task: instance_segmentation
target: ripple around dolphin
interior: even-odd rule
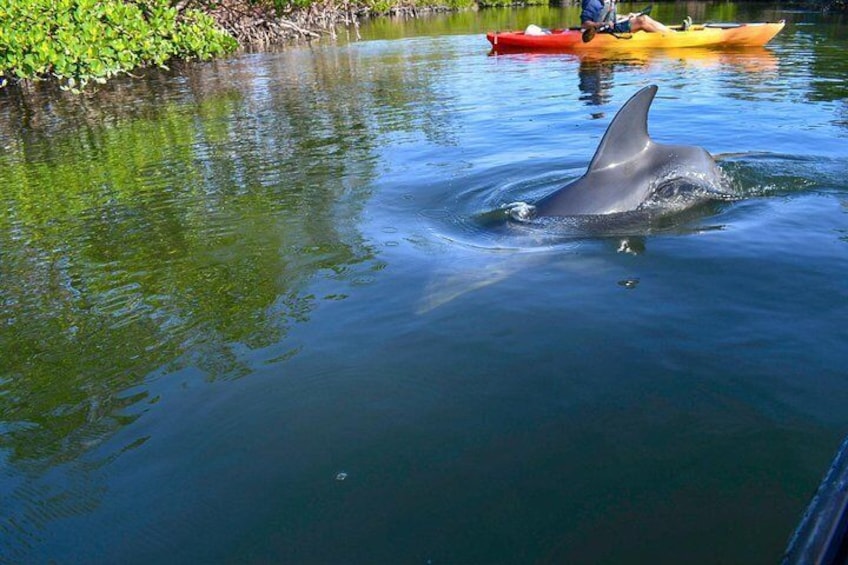
[[[698,233],[705,230],[720,229],[720,225],[706,225],[704,219],[720,214],[724,205],[739,198],[732,179],[722,178],[717,186],[706,179],[671,170],[656,182],[654,196],[636,211],[593,216],[535,217],[533,202],[555,190],[582,172],[580,168],[566,171],[528,171],[523,178],[514,179],[515,170],[503,171],[503,181],[488,184],[494,175],[491,171],[470,182],[465,190],[456,195],[456,209],[438,214],[426,214],[434,222],[433,231],[445,240],[471,247],[513,249],[548,249],[598,237],[660,233]]]
[[[669,172],[665,178],[659,179],[653,197],[637,211],[599,216],[537,218],[532,216],[532,203],[582,174],[582,165],[553,169],[550,161],[532,162],[518,170],[513,166],[491,169],[465,180],[465,189],[453,196],[455,207],[437,219],[431,228],[442,240],[466,246],[490,249],[541,250],[571,245],[587,239],[632,235],[671,234],[685,235],[723,229],[722,216],[734,202],[747,199],[829,191],[830,187],[839,186],[848,164],[847,159],[764,152],[748,152],[717,155],[723,176],[718,186],[703,184],[704,179],[692,178]]]
[[[828,191],[830,187],[842,186],[848,165],[848,159],[763,152],[749,152],[724,155],[720,156],[722,167],[733,181],[733,190],[743,198],[774,196],[784,196],[813,191]]]
[[[654,196],[639,209],[631,212],[596,216],[537,218],[532,213],[534,202],[580,176],[585,170],[585,162],[566,162],[538,159],[522,163],[519,168],[514,163],[475,171],[471,170],[447,185],[424,187],[421,192],[430,195],[417,217],[426,224],[427,237],[443,243],[490,251],[540,251],[572,247],[596,238],[661,234],[685,235],[724,229],[722,217],[733,203],[744,199],[794,194],[815,190],[826,191],[828,186],[837,186],[846,169],[846,159],[806,157],[765,152],[751,152],[716,155],[723,175],[717,186],[705,179],[689,176],[680,171],[669,171],[657,181]]]
[[[664,233],[691,234],[720,229],[724,226],[707,220],[720,214],[729,203],[739,199],[739,194],[723,185],[720,190],[700,184],[694,179],[675,177],[658,182],[656,196],[638,210],[614,214],[564,217],[534,217],[532,203],[544,194],[561,186],[568,179],[547,173],[518,181],[509,181],[493,187],[471,187],[456,197],[455,208],[431,209],[420,214],[420,218],[429,224],[429,235],[449,244],[492,251],[544,251],[560,248],[572,248],[591,239],[632,235],[637,236]]]

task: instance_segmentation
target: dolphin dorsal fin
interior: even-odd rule
[[[589,171],[604,169],[628,160],[634,155],[644,150],[651,142],[647,129],[647,115],[657,90],[657,85],[650,85],[640,90],[628,100],[615,116],[606,131],[589,166]]]

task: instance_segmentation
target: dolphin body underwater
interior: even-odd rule
[[[539,200],[525,213],[509,213],[514,219],[523,220],[530,217],[561,216],[591,216],[617,214],[657,207],[684,208],[708,199],[726,196],[721,187],[725,184],[723,174],[709,153],[701,147],[655,143],[647,133],[647,115],[658,88],[653,84],[644,88],[631,97],[619,111],[608,127],[585,174],[575,181]]]

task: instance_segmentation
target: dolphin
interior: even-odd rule
[[[647,127],[647,115],[658,88],[655,84],[642,89],[630,98],[618,112],[608,127],[585,174],[575,181],[537,201],[533,207],[533,216],[578,216],[615,214],[639,210],[666,200],[674,200],[677,207],[685,207],[706,199],[722,195],[723,175],[712,157],[705,149],[695,146],[660,144],[649,138]]]

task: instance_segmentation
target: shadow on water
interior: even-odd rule
[[[655,207],[625,213],[591,216],[535,218],[517,222],[510,214],[515,204],[468,216],[443,218],[435,232],[454,249],[449,254],[461,257],[456,263],[450,262],[435,271],[425,291],[417,313],[428,313],[483,289],[497,285],[528,271],[556,270],[564,280],[576,276],[603,277],[608,273],[616,255],[641,255],[648,251],[650,237],[658,236],[688,236],[723,230],[726,225],[717,221],[735,198],[726,197],[720,199],[700,200],[695,204],[672,210]],[[625,278],[618,280],[618,285],[628,289],[636,288],[639,278]]]

